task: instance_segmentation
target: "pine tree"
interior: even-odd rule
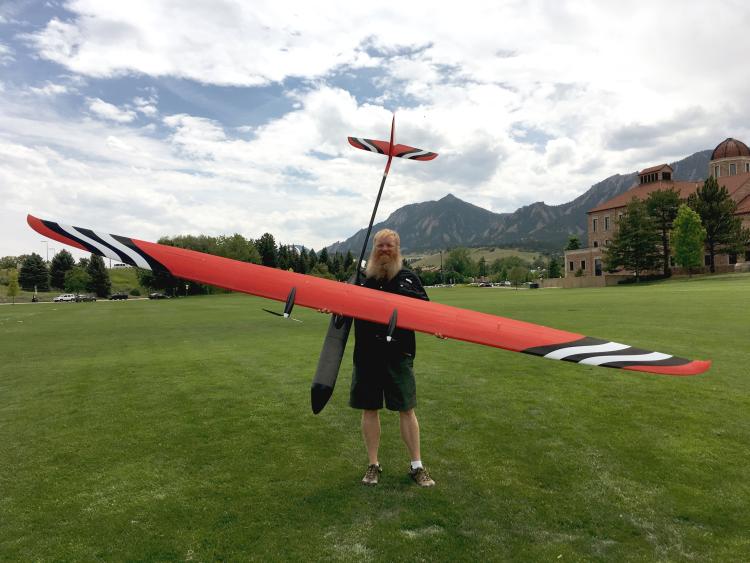
[[[95,294],[99,297],[105,297],[109,295],[111,287],[110,277],[103,260],[99,255],[91,254],[86,272],[89,276],[90,280],[87,289]]]
[[[9,272],[9,278],[8,283],[7,296],[12,298],[13,305],[15,303],[15,297],[19,295],[19,286],[18,277],[19,275],[17,270],[11,269]]]
[[[35,253],[33,253],[24,260],[19,273],[19,282],[23,290],[32,291],[36,288],[39,291],[49,291],[49,274],[47,266],[42,257]]]
[[[661,255],[658,246],[660,241],[660,237],[655,224],[648,212],[645,202],[633,198],[619,222],[619,227],[604,255],[606,269],[611,271],[622,267],[634,271],[637,282],[643,271],[655,269],[658,265]]]
[[[646,200],[646,205],[649,213],[654,220],[657,227],[661,234],[663,263],[663,272],[665,276],[671,275],[670,262],[669,234],[672,229],[672,225],[677,215],[677,211],[680,204],[679,194],[676,190],[672,189],[666,190],[658,190],[651,193]]]
[[[561,269],[560,264],[557,259],[554,255],[550,260],[548,267],[548,278],[561,278]]]
[[[580,249],[581,245],[580,246],[580,241],[577,235],[570,235],[568,241],[568,242],[565,248],[566,251]]]
[[[710,272],[715,273],[715,255],[722,249],[730,250],[741,245],[742,231],[740,218],[734,215],[737,205],[731,198],[725,186],[719,187],[717,180],[713,176],[708,178],[698,190],[688,198],[688,205],[697,212],[706,231],[705,241],[710,257]]]
[[[262,265],[270,267],[277,267],[278,261],[278,252],[274,237],[269,233],[265,233],[254,243],[260,255]]]
[[[701,223],[700,216],[688,206],[683,204],[679,207],[672,234],[672,239],[675,255],[675,262],[680,266],[686,269],[691,276],[693,268],[701,267],[706,230]]]
[[[50,286],[60,290],[64,289],[66,273],[72,269],[75,265],[75,261],[72,255],[68,251],[63,249],[54,256],[50,265]]]

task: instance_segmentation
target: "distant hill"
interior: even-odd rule
[[[450,194],[439,200],[407,205],[395,211],[386,219],[373,227],[373,232],[383,228],[390,228],[399,232],[403,251],[410,253],[461,246],[494,246],[515,247],[532,251],[561,250],[570,234],[584,235],[586,231],[586,211],[624,192],[636,183],[637,173],[613,175],[595,184],[586,192],[570,202],[556,206],[538,202],[522,207],[511,213],[495,213],[466,202]],[[675,180],[693,181],[705,178],[711,151],[704,150],[672,164]],[[328,247],[329,252],[347,252],[359,253],[367,229],[362,229],[346,240],[334,243]]]

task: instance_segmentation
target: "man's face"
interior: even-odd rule
[[[398,247],[393,236],[388,235],[380,238],[376,241],[376,257],[380,259],[383,258],[394,259],[398,253]]]

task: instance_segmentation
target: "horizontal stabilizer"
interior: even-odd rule
[[[393,145],[392,150],[388,141],[376,140],[352,137],[348,137],[349,143],[356,148],[389,156],[414,160],[427,161],[432,160],[439,155],[436,153],[401,144]]]

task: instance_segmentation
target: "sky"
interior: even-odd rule
[[[496,1],[387,3],[178,0],[0,0],[0,256],[58,251],[59,243],[45,242],[26,225],[26,214],[144,240],[180,234],[241,234],[252,239],[270,231],[279,243],[317,248],[345,239],[368,223],[386,158],[350,147],[346,136],[388,140],[392,113],[396,113],[396,141],[440,154],[429,163],[395,159],[380,205],[378,220],[404,205],[454,196],[496,212],[509,212],[538,200],[554,205],[570,201],[606,177],[676,160],[732,137],[750,142],[750,82],[746,65],[750,47],[750,4],[744,1]]]

